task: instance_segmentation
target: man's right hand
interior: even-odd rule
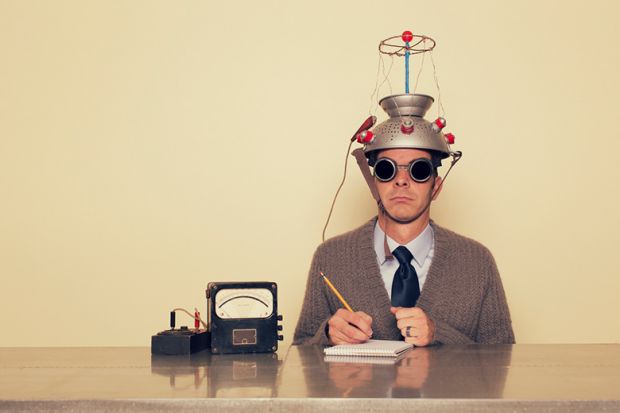
[[[344,309],[340,309],[328,320],[328,335],[331,345],[344,344],[357,344],[365,342],[372,336],[372,318],[367,314],[361,311],[353,312]]]

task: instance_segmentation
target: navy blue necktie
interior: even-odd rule
[[[396,257],[400,265],[394,276],[392,287],[391,300],[392,305],[398,307],[414,307],[417,300],[420,294],[420,289],[416,269],[410,264],[413,256],[409,250],[403,246],[398,246],[393,252],[394,257]]]

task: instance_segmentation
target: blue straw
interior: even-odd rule
[[[409,95],[409,59],[410,55],[409,48],[409,42],[406,42],[405,63],[405,67],[406,71],[405,76],[406,77],[405,82],[405,93]]]

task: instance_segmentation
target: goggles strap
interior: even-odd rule
[[[387,238],[387,234],[388,233],[384,232],[384,250],[385,258],[389,260],[394,259],[393,255],[388,245]]]
[[[382,214],[386,214],[384,209],[377,190],[376,183],[372,175],[368,161],[362,149],[358,148],[351,153],[356,159],[359,167],[370,190],[373,197],[377,203]],[[394,259],[391,251],[389,248],[387,240],[387,233],[384,232],[384,239],[383,246],[386,259]]]
[[[351,153],[356,159],[358,165],[375,201],[378,203],[380,202],[380,198],[376,186],[376,184],[366,157],[363,150],[361,148],[357,148]]]
[[[433,192],[432,197],[433,199],[435,195],[435,194],[439,192],[439,191],[443,186],[451,170],[457,162],[461,159],[462,155],[462,151],[458,151],[454,152],[451,152],[450,155],[452,159],[450,166],[448,170],[442,179],[442,181],[439,187]]]
[[[387,239],[388,226],[390,221],[391,220],[387,219],[384,222],[385,227],[383,245],[385,258],[389,260],[393,259],[394,258],[392,253],[389,247]],[[378,207],[380,216],[381,214],[384,218],[389,215],[388,214],[386,210],[381,201],[378,201]],[[379,223],[376,224],[379,225]]]

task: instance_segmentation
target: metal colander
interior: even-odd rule
[[[435,100],[430,96],[419,94],[402,94],[389,96],[382,99],[379,104],[389,116],[389,119],[377,125],[372,131],[374,135],[374,140],[364,145],[364,152],[367,156],[374,151],[399,148],[409,148],[433,151],[440,153],[443,159],[451,155],[451,151],[444,135],[441,131],[436,132],[432,127],[432,123],[425,120],[424,116]],[[406,129],[413,125],[413,131],[407,133],[402,130]]]

